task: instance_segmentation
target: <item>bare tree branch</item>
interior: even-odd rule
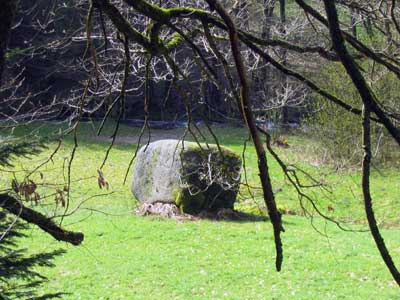
[[[29,223],[36,225],[44,231],[48,233],[58,241],[64,241],[72,244],[73,245],[80,245],[84,238],[84,236],[81,232],[74,232],[65,230],[56,224],[46,216],[27,207],[22,204],[22,202],[11,196],[7,194],[0,194],[0,206],[8,211],[13,214],[20,217],[20,218]]]

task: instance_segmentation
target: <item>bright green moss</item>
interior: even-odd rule
[[[201,192],[191,194],[187,189],[183,189],[178,198],[177,204],[184,212],[191,213],[198,213],[205,210],[215,210],[221,208],[233,208],[239,187],[241,167],[241,161],[240,157],[228,149],[222,148],[222,153],[218,151],[217,146],[213,145],[210,148],[202,147],[194,143],[185,146],[185,150],[181,154],[182,165],[181,176],[183,182],[193,190]]]
[[[176,204],[180,209],[183,213],[192,214],[194,215],[199,213],[205,209],[206,199],[204,193],[201,192],[193,195],[189,193],[188,189],[183,189],[178,193],[176,199],[175,197]]]
[[[181,44],[183,40],[183,37],[178,33],[174,33],[168,40],[165,45],[165,46],[167,49],[169,51],[175,48]]]

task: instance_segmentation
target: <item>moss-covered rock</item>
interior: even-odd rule
[[[195,143],[175,140],[162,140],[150,144],[140,149],[136,158],[132,183],[132,192],[139,201],[151,203],[158,202],[174,203],[180,207],[183,212],[193,214],[208,210],[216,210],[220,208],[233,208],[239,187],[241,168],[241,161],[240,157],[228,149],[222,148],[221,153],[215,145],[199,145]]]

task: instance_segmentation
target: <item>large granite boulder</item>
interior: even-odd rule
[[[223,146],[220,153],[216,145],[207,145],[190,142],[184,142],[177,140],[160,140],[143,147],[139,150],[135,162],[131,189],[134,196],[142,203],[153,203],[157,202],[174,203],[185,213],[196,214],[202,211],[224,208],[233,208],[239,187],[242,164],[239,156]]]

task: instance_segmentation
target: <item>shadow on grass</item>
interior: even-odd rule
[[[143,203],[139,206],[138,206],[134,212],[136,215],[149,217],[153,219],[162,220],[173,219],[179,221],[195,221],[202,220],[234,222],[239,223],[244,223],[265,222],[270,220],[267,216],[258,214],[243,212],[228,208],[223,208],[216,210],[212,210],[204,211],[196,215],[182,213],[180,209],[173,203],[168,203],[156,202],[154,203]],[[283,219],[283,224],[290,224],[290,223]]]
[[[66,293],[61,292],[57,293],[47,294],[42,296],[29,298],[28,300],[39,300],[56,299],[60,299],[64,296],[66,295],[70,295],[70,293]]]
[[[258,214],[250,213],[229,209],[222,209],[215,212],[204,212],[195,217],[201,219],[217,221],[222,221],[240,223],[245,223],[264,222],[268,222],[271,220],[267,216]],[[282,219],[282,224],[293,224],[283,219]]]
[[[265,216],[256,214],[243,212],[231,209],[223,209],[225,208],[214,211],[206,211],[201,213],[196,216],[196,218],[201,219],[217,221],[224,221],[241,223],[256,222],[262,222],[269,221],[269,218]]]

